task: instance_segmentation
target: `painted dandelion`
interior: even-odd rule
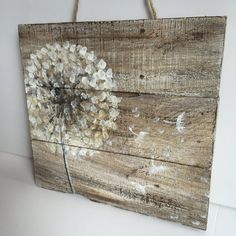
[[[96,201],[107,203],[125,209],[177,222],[201,229],[206,229],[209,199],[210,181],[217,107],[218,101],[226,19],[222,17],[200,17],[165,19],[89,22],[81,22],[19,25],[19,38],[27,97],[34,165],[35,182],[38,186],[64,192],[78,193]]]
[[[30,111],[29,117],[33,138],[55,142],[60,142],[64,133],[63,138],[65,142],[72,137],[78,140],[79,143],[92,144],[97,147],[102,145],[105,140],[109,138],[109,132],[116,129],[116,120],[119,114],[118,105],[121,99],[111,94],[111,90],[116,86],[112,78],[112,69],[108,68],[105,61],[97,58],[94,52],[88,52],[86,47],[78,45],[72,44],[67,41],[62,45],[57,43],[53,44],[49,44],[32,54],[25,71],[25,81],[28,104]]]

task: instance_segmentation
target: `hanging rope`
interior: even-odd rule
[[[147,8],[148,6],[149,14],[151,19],[156,19],[158,18],[157,11],[154,5],[153,0],[146,0]],[[73,13],[72,18],[72,22],[76,22],[77,21],[77,17],[78,11],[79,0],[75,0],[74,3]]]
[[[157,19],[158,17],[156,9],[154,5],[153,0],[146,0],[146,2],[149,12],[151,20],[152,19]]]
[[[72,18],[72,22],[76,22],[77,20],[77,16],[78,10],[79,0],[75,0],[74,5]]]

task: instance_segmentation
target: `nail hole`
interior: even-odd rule
[[[144,79],[145,76],[141,74],[139,77],[141,78],[139,79]]]
[[[204,33],[200,32],[197,32],[192,34],[194,38],[194,39],[198,40],[202,40],[204,36]]]
[[[145,29],[143,28],[141,28],[140,31],[141,34],[145,33]]]

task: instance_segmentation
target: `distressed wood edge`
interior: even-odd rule
[[[213,167],[212,169],[213,165],[212,164],[214,160],[215,152],[216,135],[217,132],[216,127],[218,122],[219,116],[219,110],[220,98],[219,96],[216,100],[216,106],[215,113],[214,126],[212,132],[212,143],[211,148],[212,146],[211,159],[211,167],[209,169],[210,174],[209,177],[209,193],[211,193],[211,185],[212,177]],[[207,215],[209,212],[209,206],[208,208]],[[208,221],[207,222],[208,224]]]
[[[177,17],[169,18],[167,17],[155,19],[141,19],[123,20],[111,20],[105,21],[107,20],[101,20],[103,21],[98,20],[71,22],[72,21],[64,22],[58,22],[40,23],[22,24],[18,24],[18,32],[20,32],[25,28],[23,27],[34,26],[52,25],[56,25],[60,24],[64,25],[69,24],[84,24],[99,23],[103,24],[112,23],[120,23],[137,22],[141,22],[139,23],[146,22],[160,22],[164,20],[164,21],[173,20],[182,20],[201,19],[212,19],[217,18],[222,19],[225,23],[226,25],[227,17],[226,15],[216,15],[214,16],[203,16],[185,17]]]
[[[207,220],[204,226],[200,226],[200,227],[194,224],[188,224],[183,222],[179,222],[174,219],[167,218],[159,216],[151,215],[147,213],[136,210],[132,208],[129,208],[120,204],[116,204],[108,199],[107,199],[100,197],[100,199],[97,195],[93,194],[88,194],[81,192],[76,193],[79,194],[84,197],[88,199],[93,202],[101,204],[109,205],[116,208],[124,210],[133,212],[150,217],[157,219],[166,220],[164,221],[170,222],[181,225],[194,228],[198,230],[205,231],[207,230],[208,224],[209,206],[209,200],[208,198],[207,209],[208,207],[207,216]]]

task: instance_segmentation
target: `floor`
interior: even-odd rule
[[[211,202],[209,211],[208,222],[208,228],[206,232],[200,230],[196,230],[179,224],[166,221],[123,210],[102,204],[93,202],[79,195],[68,194],[51,191],[37,187],[34,183],[32,170],[32,159],[30,159],[6,153],[0,152],[0,236],[16,236],[20,235],[29,236],[42,236],[55,235],[60,236],[81,235],[85,236],[98,235],[114,235],[133,235],[137,236],[146,235],[163,235],[167,236],[172,235],[189,235],[193,236],[197,235],[220,236],[224,234],[228,236],[236,236],[236,231],[235,225],[236,221],[236,209],[215,204]]]

